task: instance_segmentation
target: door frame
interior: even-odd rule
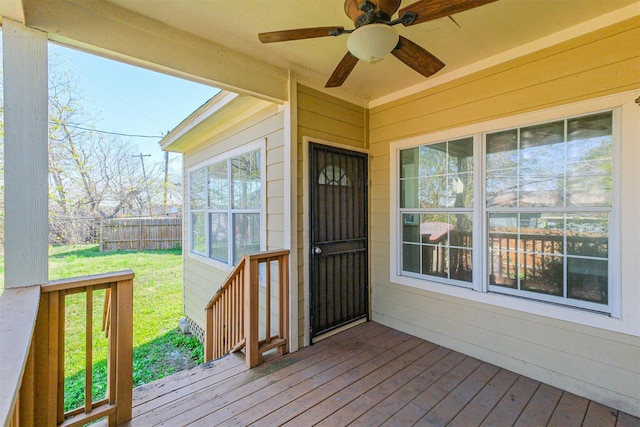
[[[309,187],[310,183],[309,174],[310,163],[309,152],[309,143],[314,143],[327,146],[356,152],[365,154],[370,157],[370,150],[349,145],[307,136],[303,136],[302,141],[302,157],[303,161],[302,180],[303,217],[302,220],[303,243],[302,247],[303,251],[303,283],[304,337],[303,346],[307,346],[311,344],[310,328],[311,328],[310,317],[310,268],[308,255],[310,252],[310,225],[309,210],[310,202]],[[320,337],[315,338],[316,342],[324,338],[365,321],[365,320],[354,321],[353,323],[336,329]],[[369,318],[371,313],[371,276],[369,273],[368,278],[368,294]],[[367,224],[368,247],[371,248],[370,231],[370,220]],[[370,212],[371,199],[368,193],[367,202],[367,216]],[[367,174],[370,182],[370,159],[367,162]],[[369,250],[367,262],[369,267],[371,262],[371,250]],[[366,190],[369,191],[369,185]]]

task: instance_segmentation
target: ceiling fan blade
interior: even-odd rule
[[[344,33],[344,27],[338,26],[334,26],[332,27],[320,27],[297,29],[286,30],[261,33],[258,34],[259,40],[263,43],[269,43],[287,41],[323,37],[340,35]]]
[[[349,52],[347,52],[333,72],[326,84],[325,87],[329,88],[332,87],[338,87],[342,85],[349,75],[359,60]]]
[[[425,22],[458,13],[496,1],[498,0],[420,0],[399,10],[398,16],[402,17],[405,12],[412,12],[417,14],[416,19],[408,24],[403,22],[404,26],[413,25]]]
[[[395,49],[391,52],[394,56],[419,73],[426,77],[433,75],[446,65],[436,57],[420,46],[400,35],[398,44]]]

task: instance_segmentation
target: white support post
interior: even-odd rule
[[[5,153],[5,287],[19,287],[46,283],[48,279],[48,106],[47,33],[30,29],[20,23],[4,18],[2,24],[3,38]]]

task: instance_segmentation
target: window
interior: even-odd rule
[[[262,236],[263,232],[262,194],[263,182],[262,170],[263,148],[256,148],[254,143],[247,152],[235,152],[223,158],[219,157],[206,165],[197,167],[189,173],[191,234],[191,252],[234,266],[244,254],[258,253],[262,248],[263,244]]]
[[[473,137],[450,141],[446,141],[400,151],[400,210],[402,229],[402,267],[405,274],[433,276],[465,282],[472,282],[472,259],[473,189]]]
[[[612,312],[611,246],[614,212],[614,163],[616,110],[612,110],[506,129],[482,132],[466,138],[405,145],[396,151],[396,190],[397,275],[465,287],[481,292],[503,294],[608,313]]]

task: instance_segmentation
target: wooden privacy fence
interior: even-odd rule
[[[162,217],[160,218],[123,218],[105,219],[101,221],[100,240],[100,251],[126,250],[157,250],[172,249],[180,247],[182,242],[182,218]]]
[[[106,416],[109,426],[119,425],[131,419],[132,411],[132,356],[133,334],[133,282],[134,274],[131,270],[55,281],[41,287],[40,299],[33,337],[12,416],[11,426],[81,426]],[[78,323],[84,323],[81,328],[85,336],[84,401],[80,406],[65,411],[65,337],[69,329],[78,327]],[[101,324],[107,336],[107,368],[106,391],[97,401],[93,399],[94,334],[93,325],[95,291],[105,290],[103,310],[95,310],[102,314]],[[66,298],[74,294],[83,294],[85,300],[83,317],[85,322],[67,320],[66,304]]]
[[[288,264],[289,250],[280,250],[244,256],[205,308],[206,323],[205,332],[205,361],[221,357],[227,353],[245,348],[246,365],[251,368],[261,363],[263,353],[276,347],[281,354],[287,353],[289,322],[288,302],[289,282]],[[278,314],[278,333],[274,336],[271,321],[272,281],[277,282]],[[259,324],[260,306],[263,306],[265,317],[263,335],[266,339],[260,340]],[[260,298],[260,265],[264,265],[263,289],[263,299]],[[272,263],[276,264],[277,277],[272,276]]]

